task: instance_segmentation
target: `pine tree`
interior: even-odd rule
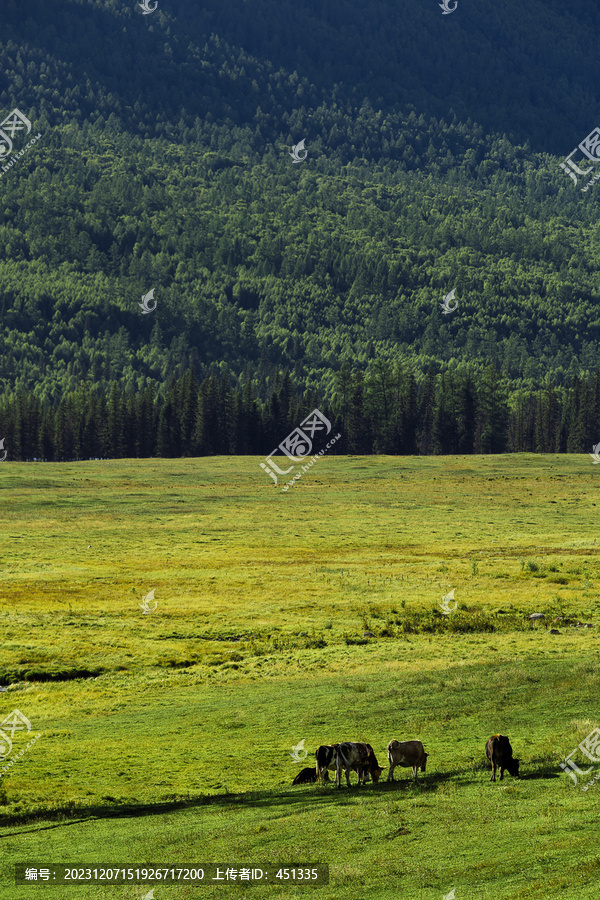
[[[504,388],[495,366],[490,365],[484,371],[478,395],[475,441],[475,452],[493,454],[505,452],[506,448],[508,424],[508,406]]]
[[[218,452],[219,442],[219,430],[220,424],[219,417],[220,413],[219,406],[219,389],[216,377],[209,374],[204,380],[200,388],[194,435],[194,444],[199,455],[213,455]]]
[[[155,409],[154,392],[152,384],[148,383],[136,396],[136,453],[139,458],[152,458],[156,453],[156,444]]]
[[[227,375],[223,374],[220,379],[219,392],[219,423],[218,440],[217,445],[219,454],[235,454],[235,444],[236,424],[234,398],[229,378]]]
[[[457,408],[457,434],[458,442],[457,449],[459,454],[472,454],[474,450],[476,423],[476,393],[470,375],[465,375],[461,381],[458,389]]]
[[[400,452],[414,456],[417,452],[418,408],[418,395],[416,382],[413,374],[409,371],[402,393],[401,416],[401,425],[399,431],[401,437]]]
[[[118,386],[116,382],[112,382],[108,399],[107,422],[107,452],[108,458],[123,458],[125,451],[125,436],[124,432],[125,424],[124,403]]]
[[[370,417],[374,427],[374,451],[388,453],[392,451],[393,443],[393,433],[394,427],[392,418],[393,382],[391,369],[388,363],[378,358],[369,368],[368,387],[368,406]]]
[[[454,407],[454,395],[451,377],[448,373],[444,373],[438,380],[434,406],[432,432],[432,452],[437,455],[456,454],[458,445],[458,434],[457,419]]]
[[[586,441],[584,427],[584,414],[582,401],[583,393],[583,387],[579,378],[574,375],[572,382],[567,405],[566,423],[567,439],[567,453],[580,453],[585,452]]]
[[[360,454],[371,453],[373,449],[373,440],[371,423],[365,408],[365,399],[364,378],[362,373],[359,369],[354,375],[347,426],[348,430],[348,452],[352,454]]]
[[[433,413],[435,402],[435,376],[431,365],[428,370],[420,400],[419,409],[419,418],[418,451],[420,455],[427,455],[432,452],[433,440]]]
[[[38,451],[37,455],[44,461],[52,461],[56,459],[55,452],[55,444],[54,437],[55,431],[54,414],[52,410],[48,409],[44,411],[38,431]]]

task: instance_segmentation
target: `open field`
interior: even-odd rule
[[[13,863],[226,863],[232,866],[329,863],[330,885],[311,888],[324,898],[438,898],[455,889],[455,898],[597,898],[600,885],[600,782],[584,794],[558,767],[599,722],[600,650],[599,542],[600,475],[588,456],[325,457],[286,493],[274,488],[253,457],[101,461],[72,464],[4,463],[1,606],[0,719],[17,707],[42,737],[0,781],[0,900],[31,897],[36,888],[12,884]],[[303,739],[311,761],[320,742],[367,740],[384,766],[389,739],[421,738],[429,755],[426,774],[413,787],[407,769],[396,770],[400,783],[345,787],[290,784],[299,767],[289,753]],[[524,777],[493,784],[483,756],[485,741],[494,731],[509,735]],[[69,896],[140,898],[152,885],[69,888]],[[156,886],[155,899],[211,897],[219,886]],[[583,630],[560,624],[558,635],[527,618],[534,611],[594,624]],[[301,897],[309,889],[285,885],[251,887],[254,896]],[[444,617],[438,601],[453,588],[459,609]],[[146,616],[138,605],[153,588],[157,609]],[[247,887],[236,883],[223,889],[236,897]],[[16,752],[28,743],[25,734],[15,734]]]

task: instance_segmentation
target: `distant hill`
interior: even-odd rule
[[[583,195],[557,164],[600,120],[594,62],[600,27],[600,11],[582,3],[534,2],[476,3],[460,0],[455,14],[443,16],[436,0],[375,4],[240,2],[163,2],[146,17],[135,2],[6,0],[0,37],[0,103],[3,118],[17,106],[43,137],[0,177],[0,316],[0,383],[6,392],[18,388],[55,403],[83,380],[104,391],[115,381],[127,392],[151,385],[160,392],[193,363],[197,375],[252,379],[260,394],[278,369],[290,369],[299,388],[331,397],[335,376],[344,362],[363,369],[374,359],[407,364],[420,382],[427,371],[466,370],[481,374],[491,362],[514,388],[536,389],[551,374],[557,386],[596,368],[599,333],[597,187]],[[308,157],[295,165],[288,151],[305,138]],[[138,304],[154,288],[157,309],[145,315]],[[458,307],[444,315],[440,301],[454,289]]]

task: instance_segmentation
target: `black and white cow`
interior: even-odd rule
[[[336,787],[341,787],[342,768],[345,772],[348,788],[350,784],[350,770],[356,770],[358,777],[358,784],[364,784],[369,774],[375,784],[378,780],[384,768],[379,765],[371,744],[360,742],[355,743],[349,742],[344,742],[337,745],[335,749],[336,779]]]
[[[323,745],[319,746],[316,752],[316,775],[317,781],[322,782],[329,781],[328,770],[335,770],[335,750],[338,745]]]

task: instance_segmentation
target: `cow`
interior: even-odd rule
[[[339,744],[334,745],[321,745],[316,752],[316,780],[322,783],[329,782],[328,770],[336,770],[336,762],[335,753]],[[358,772],[356,767],[352,766],[353,770]],[[368,780],[368,774],[365,779]]]
[[[369,774],[375,784],[378,781],[383,768],[379,766],[375,754],[371,745],[367,743],[358,743],[344,742],[336,746],[335,751],[336,773],[336,786],[341,788],[341,773],[344,768],[348,787],[350,787],[349,773],[352,769],[357,772],[359,785],[366,782]]]
[[[298,773],[292,783],[292,785],[311,783],[315,782],[317,779],[317,775],[315,769],[311,767],[305,767]]]
[[[316,752],[316,780],[322,783],[329,780],[328,769],[335,769],[335,750],[338,745],[323,745],[319,746]]]
[[[391,740],[388,745],[387,750],[390,768],[387,781],[390,782],[394,781],[393,772],[396,766],[407,767],[412,767],[414,781],[417,782],[417,773],[419,769],[425,774],[428,754],[424,750],[422,742],[417,740],[403,741]]]
[[[512,748],[508,737],[503,735],[498,734],[490,737],[487,742],[485,748],[485,752],[487,759],[492,763],[492,773],[491,782],[496,781],[496,769],[500,767],[500,780],[503,779],[504,770],[507,769],[510,775],[514,777],[519,777],[519,766],[520,760],[513,759],[512,752]]]

